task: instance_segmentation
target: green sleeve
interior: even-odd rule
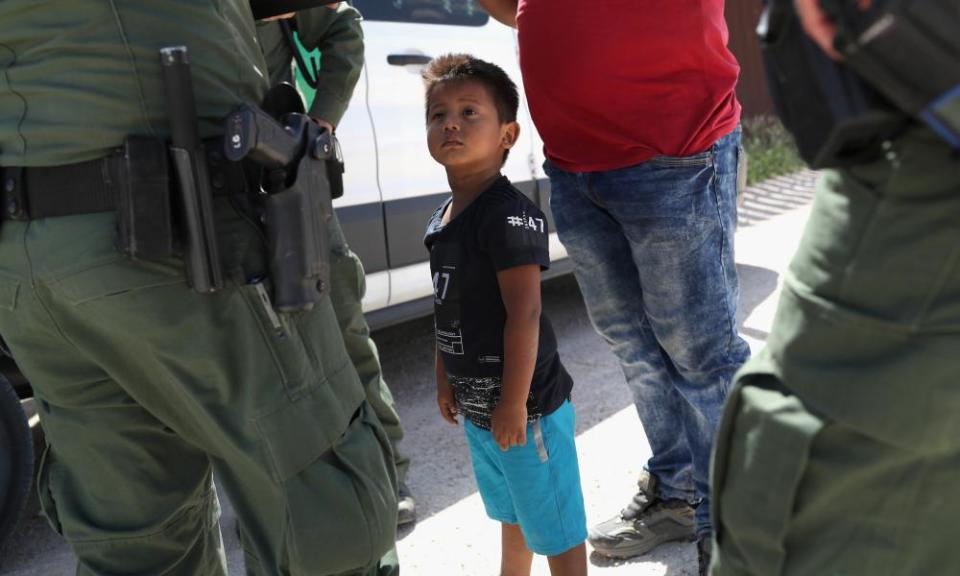
[[[343,1],[336,9],[320,7],[302,11],[296,15],[300,41],[308,51],[318,48],[321,52],[321,67],[315,99],[309,111],[310,115],[327,121],[336,126],[346,110],[364,63],[364,47],[360,12]]]
[[[284,35],[279,21],[256,21],[256,28],[257,39],[266,62],[271,88],[282,82],[294,83],[291,64],[293,59],[293,52]]]

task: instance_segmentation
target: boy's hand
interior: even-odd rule
[[[441,416],[448,422],[456,426],[458,423],[456,419],[458,412],[454,397],[453,390],[448,381],[444,378],[438,378],[437,385],[437,400]]]
[[[500,449],[504,451],[515,445],[521,446],[526,444],[527,412],[526,403],[511,403],[499,402],[491,417],[491,432]]]

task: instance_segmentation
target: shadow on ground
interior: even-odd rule
[[[671,542],[659,546],[647,554],[626,559],[619,559],[611,558],[601,555],[594,551],[589,555],[589,564],[603,568],[639,564],[660,564],[666,567],[665,576],[686,576],[691,573],[685,568],[690,568],[690,564],[684,557],[682,550],[691,546],[691,543],[683,542]],[[696,563],[692,568],[696,571]]]
[[[818,174],[811,170],[803,170],[792,174],[778,176],[744,189],[742,204],[738,208],[738,225],[744,227],[753,225],[810,203],[814,195],[814,185]]]
[[[762,303],[776,290],[779,277],[778,272],[766,268],[743,264],[738,264],[737,268],[740,287],[740,295],[738,309],[738,328],[740,333],[756,340],[765,341],[768,335],[766,331],[744,326],[744,322],[758,306]]]

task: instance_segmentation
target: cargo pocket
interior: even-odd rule
[[[301,336],[300,329],[294,316],[287,314],[281,315],[274,310],[265,282],[258,282],[238,286],[248,309],[255,319],[265,347],[270,356],[290,401],[295,401],[308,392],[311,387],[320,385],[325,379],[321,367],[312,362],[313,352]]]
[[[738,384],[731,392],[718,436],[714,461],[712,511],[720,553],[718,574],[734,574],[747,573],[773,576],[781,573],[785,556],[784,543],[792,516],[797,492],[806,470],[813,441],[824,426],[824,422],[809,412],[800,400],[782,389],[779,382],[771,375],[759,375],[748,378],[745,385]]]
[[[53,455],[50,447],[48,444],[44,449],[39,465],[37,485],[39,503],[42,511],[52,529],[59,535],[63,535],[62,527],[59,519],[51,485],[51,469],[53,466]]]
[[[308,573],[323,565],[325,573],[352,572],[374,564],[394,545],[397,513],[397,483],[389,441],[369,406],[364,403],[342,436],[318,460],[284,483],[288,509],[286,539],[293,573]]]

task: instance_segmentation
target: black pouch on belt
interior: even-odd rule
[[[118,248],[134,259],[158,260],[170,257],[173,252],[173,228],[171,212],[170,184],[170,171],[166,144],[160,139],[138,136],[130,136],[124,141],[120,183],[117,200]]]

